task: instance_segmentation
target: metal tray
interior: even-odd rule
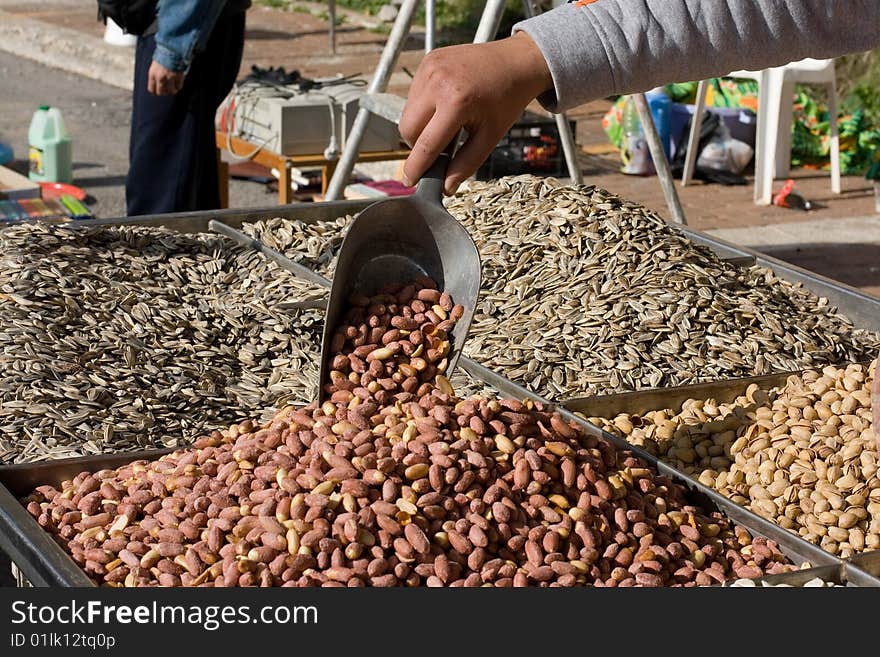
[[[115,468],[135,460],[154,460],[175,450],[168,448],[63,459],[45,462],[0,466],[0,547],[11,559],[26,580],[35,586],[66,586],[73,587],[94,586],[94,584],[52,537],[42,529],[19,501],[37,486],[45,484],[56,486],[84,471],[94,472],[106,468]]]
[[[240,228],[242,224],[280,217],[290,219],[297,219],[307,222],[336,219],[345,215],[358,213],[372,201],[358,200],[342,200],[340,201],[313,203],[298,203],[249,209],[228,209],[199,212],[176,213],[70,221],[71,226],[102,226],[125,225],[164,227],[186,233],[209,232],[208,223],[213,219],[235,228]]]
[[[740,524],[753,533],[776,541],[783,552],[795,561],[808,562],[812,565],[824,565],[841,563],[838,558],[745,508],[735,504],[712,489],[661,461],[646,451],[591,424],[562,405],[556,404],[528,390],[499,374],[462,355],[459,363],[470,375],[505,394],[520,399],[531,398],[554,408],[566,418],[577,423],[589,434],[602,437],[621,448],[629,450],[653,466],[660,472],[683,484],[686,488],[726,514],[732,520]],[[304,268],[282,254],[239,232],[216,221],[211,223],[212,229],[253,248],[295,275],[301,276]],[[308,271],[308,278],[328,288],[331,283],[328,279],[317,280],[314,272]]]
[[[36,484],[62,480],[82,470],[114,467],[137,458],[156,458],[169,450],[151,450],[62,460],[55,462],[0,467],[0,546],[10,554],[29,581],[38,586],[57,585],[91,586],[91,582],[62,549],[35,522],[17,500],[15,494],[25,494]],[[826,297],[859,327],[880,330],[880,300],[853,288],[761,254],[683,227],[677,227],[689,238],[712,249],[723,259],[743,264],[755,263],[771,268],[780,278],[801,283],[815,293]],[[338,201],[326,203],[304,203],[245,210],[234,209],[209,212],[182,213],[126,218],[87,220],[75,222],[81,226],[136,225],[165,227],[184,232],[208,232],[211,219],[236,229],[244,223],[277,217],[296,218],[306,222],[331,219],[362,210],[371,201]],[[751,532],[777,541],[784,552],[795,561],[808,561],[815,565],[840,566],[841,560],[742,507],[734,504],[718,493],[660,461],[648,453],[586,422],[568,409],[556,406],[563,416],[578,423],[590,434],[600,436],[632,452],[704,498]],[[507,379],[467,359],[460,363],[474,376],[505,394],[538,400],[554,405]],[[861,572],[855,564],[847,566]],[[260,250],[271,257],[265,248]]]
[[[690,399],[713,399],[720,403],[731,402],[744,393],[750,384],[756,384],[765,389],[785,385],[788,377],[801,374],[808,370],[798,370],[756,377],[747,377],[714,382],[588,397],[573,398],[563,401],[563,406],[570,411],[581,414],[586,417],[601,417],[611,420],[620,413],[639,414],[664,409],[680,410],[683,403]],[[875,575],[880,575],[880,550],[863,553],[853,559],[876,554],[877,571]],[[694,479],[670,465],[667,467],[690,479]],[[796,536],[780,527],[779,529],[792,536]],[[817,550],[822,548],[811,543]],[[771,522],[759,516],[764,522]]]
[[[589,417],[601,417],[610,419],[621,413],[639,414],[662,409],[671,409],[680,410],[682,404],[689,399],[713,399],[720,403],[728,403],[733,401],[739,396],[753,383],[763,388],[769,388],[785,385],[789,376],[801,374],[805,369],[781,373],[777,373],[755,377],[745,377],[712,382],[662,388],[655,388],[636,391],[583,397],[575,397],[564,400],[562,404],[571,411],[582,413]]]
[[[46,483],[55,486],[83,471],[93,472],[107,468],[114,468],[135,460],[154,460],[174,449],[161,449],[74,458],[40,463],[0,466],[0,548],[7,552],[23,577],[33,586],[90,587],[96,586],[51,536],[41,528],[18,500],[38,486]],[[797,565],[806,562],[840,569],[841,562],[823,551],[805,550],[797,541],[781,540],[775,534],[782,530],[771,524],[769,533],[738,506],[727,504],[720,506],[698,489],[691,489],[691,499],[704,508],[718,507],[736,523],[748,529],[753,536],[763,536],[777,541],[783,553]],[[690,488],[687,483],[675,474],[671,475]]]

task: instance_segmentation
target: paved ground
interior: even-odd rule
[[[3,102],[0,114],[0,140],[12,146],[17,159],[14,168],[26,172],[27,132],[32,114],[39,105],[46,103],[62,108],[67,129],[73,137],[74,183],[87,191],[94,200],[93,207],[96,214],[103,217],[125,216],[125,176],[127,171],[131,105],[131,92],[0,51],[0,86]],[[251,207],[273,205],[278,197],[262,184],[232,180],[230,187],[230,204],[235,207]]]
[[[124,182],[128,159],[128,135],[131,106],[130,92],[77,75],[44,66],[23,58],[0,52],[0,85],[4,97],[3,110],[0,114],[0,137],[12,146],[17,158],[26,158],[28,125],[32,114],[39,105],[45,103],[61,107],[68,131],[73,135],[74,174],[76,183],[96,198],[95,211],[104,216],[124,216]]]
[[[132,69],[126,49],[102,43],[104,25],[96,21],[95,3],[80,0],[0,0],[0,50],[17,50],[25,56],[94,76],[129,89]],[[386,35],[362,26],[373,25],[375,21],[348,18],[337,29],[337,54],[331,52],[327,20],[306,13],[280,10],[255,5],[247,14],[248,31],[241,71],[247,73],[252,65],[284,67],[288,70],[298,69],[309,78],[341,72],[370,74],[378,61]],[[409,40],[390,84],[389,91],[402,92],[408,87],[409,76],[403,69],[414,71],[421,56],[423,40],[416,32]],[[319,11],[323,5],[305,2],[299,4]],[[59,39],[45,39],[48,33],[59,35]],[[62,62],[59,55],[72,55]],[[110,69],[121,73],[107,76]]]

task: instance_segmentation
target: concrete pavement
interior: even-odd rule
[[[107,44],[99,35],[103,33],[103,26],[94,21],[97,34],[90,34],[63,24],[55,24],[46,20],[50,15],[63,17],[69,12],[79,13],[85,10],[85,3],[68,0],[43,0],[37,5],[23,9],[22,3],[9,0],[0,0],[0,50],[61,70],[92,78],[123,89],[131,90],[133,75],[133,50]],[[89,12],[94,20],[96,13],[95,4],[90,2]]]
[[[707,233],[730,242],[755,249],[772,256],[861,289],[870,294],[880,297],[880,217],[872,216],[800,221],[791,223],[733,228],[709,229]]]
[[[128,149],[132,92],[0,51],[0,140],[12,146],[20,168],[26,165],[28,142],[27,133],[32,114],[41,103],[61,107],[67,128],[73,139],[74,182],[95,198],[93,209],[100,217],[116,217],[125,215],[124,186],[128,165]],[[265,185],[232,179],[230,186],[230,204],[234,207],[268,206],[277,202],[277,194],[269,192]]]

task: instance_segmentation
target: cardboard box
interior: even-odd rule
[[[8,168],[0,166],[0,198],[15,200],[19,199],[36,198],[41,198],[41,189],[38,184]]]

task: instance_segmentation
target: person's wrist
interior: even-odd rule
[[[507,40],[514,51],[511,61],[512,65],[516,65],[519,69],[518,73],[531,97],[535,98],[554,87],[552,76],[548,65],[539,47],[526,32],[518,31]]]
[[[153,60],[160,65],[172,72],[181,73],[185,71],[186,67],[186,62],[181,56],[169,48],[161,44],[157,43],[156,47],[153,54]]]

